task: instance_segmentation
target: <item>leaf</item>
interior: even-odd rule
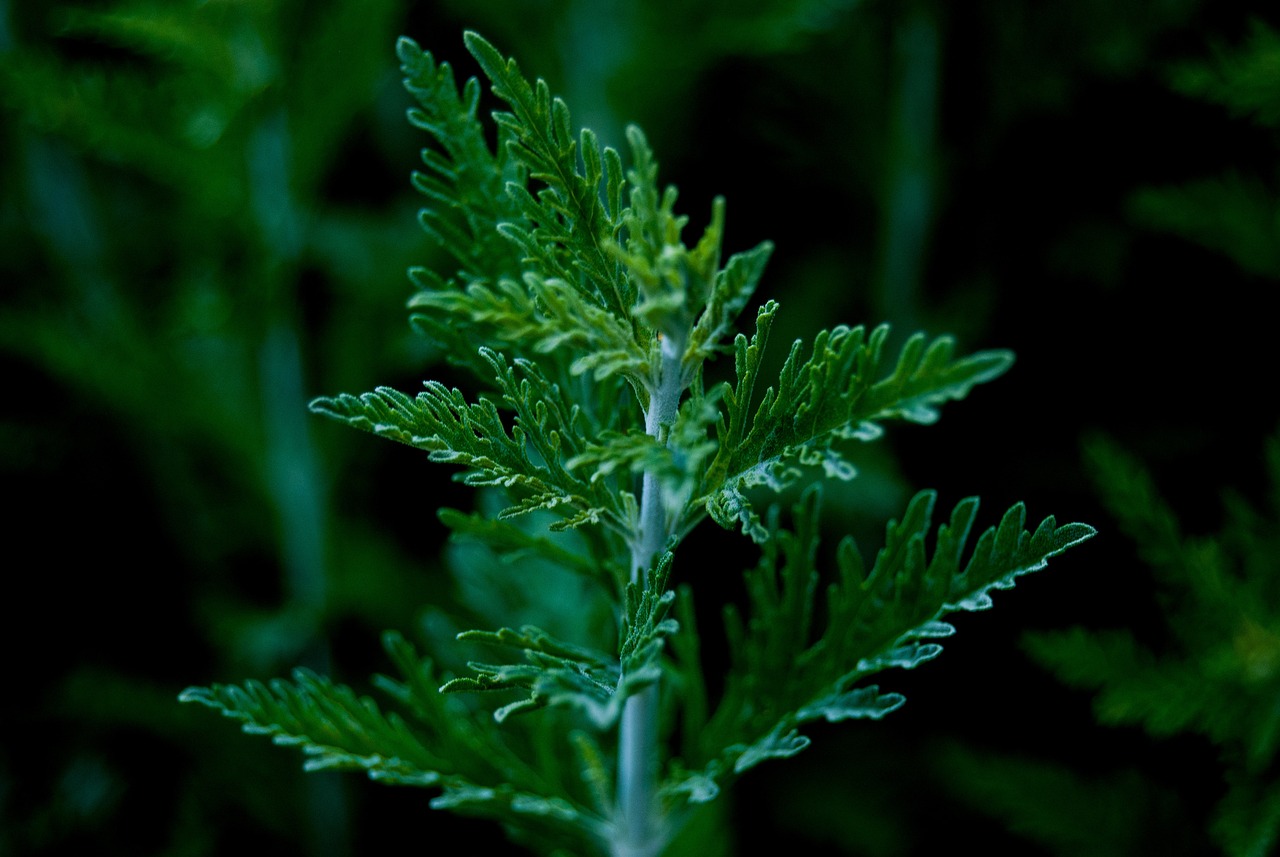
[[[754,249],[733,255],[723,269],[716,273],[704,308],[691,333],[684,360],[687,365],[698,365],[715,354],[719,347],[719,341],[732,332],[734,323],[754,293],[773,248],[772,242],[763,242]]]
[[[679,772],[671,776],[664,782],[660,791],[660,796],[670,801],[692,804],[706,803],[712,801],[720,795],[720,788],[715,778],[704,772],[700,771],[695,773]]]
[[[733,758],[732,771],[734,775],[739,775],[762,762],[771,759],[790,758],[808,747],[811,742],[809,738],[801,735],[794,729],[783,732],[781,725],[752,744],[740,748],[736,747],[730,748],[728,755]]]
[[[444,692],[499,691],[518,690],[529,694],[495,711],[495,718],[500,722],[512,715],[551,706],[581,710],[600,731],[615,727],[627,699],[656,683],[662,675],[658,664],[667,638],[679,630],[675,619],[666,618],[676,594],[666,588],[672,554],[666,553],[646,576],[644,585],[629,582],[625,591],[624,615],[617,658],[556,639],[538,628],[502,629],[496,632],[466,631],[458,639],[521,651],[526,659],[523,663],[491,664],[469,663],[476,676],[455,678],[440,689]]]
[[[568,367],[571,374],[589,374],[598,381],[617,374],[638,385],[646,383],[651,370],[649,353],[636,342],[629,323],[584,296],[566,281],[526,271],[520,282],[504,278],[495,284],[476,280],[463,289],[425,289],[414,296],[408,306],[418,312],[411,318],[418,327],[429,332],[458,321],[479,328],[490,341],[500,342],[530,357],[558,352],[575,355]]]
[[[1139,644],[1129,631],[1099,632],[1076,628],[1062,632],[1028,635],[1024,641],[1029,654],[1036,660],[1054,670],[1061,681],[1071,686],[1103,691],[1095,699],[1095,710],[1102,723],[1117,724],[1141,723],[1154,734],[1167,736],[1191,727],[1212,705],[1211,690],[1194,670],[1179,666],[1171,659],[1162,664],[1154,654]]]
[[[599,729],[609,729],[620,715],[625,695],[618,694],[622,671],[619,662],[610,656],[556,639],[537,627],[525,626],[518,630],[502,629],[496,632],[468,631],[457,636],[461,640],[521,651],[526,662],[494,665],[479,663],[468,664],[478,675],[453,679],[440,689],[445,692],[520,690],[529,693],[524,698],[498,709],[494,716],[499,723],[513,714],[531,711],[548,706],[575,708],[584,712]]]
[[[599,150],[594,134],[582,133],[581,150],[586,173],[578,170],[579,141],[573,138],[568,108],[561,99],[552,97],[546,82],[539,79],[532,86],[521,74],[515,60],[508,60],[477,33],[468,31],[463,39],[491,83],[494,94],[508,104],[512,112],[496,112],[493,118],[503,132],[509,154],[526,168],[530,178],[547,185],[534,196],[516,183],[506,188],[531,229],[506,228],[505,233],[548,276],[576,285],[582,295],[620,318],[629,318],[635,291],[606,247],[621,226],[617,219],[622,179],[620,161],[612,149]],[[608,210],[602,196],[612,204]]]
[[[1280,684],[1280,611],[1276,608],[1274,561],[1280,538],[1273,516],[1265,515],[1238,498],[1230,503],[1224,532],[1194,538],[1184,535],[1174,514],[1141,464],[1110,441],[1093,439],[1085,451],[1106,506],[1138,546],[1162,590],[1160,594],[1170,642],[1158,655],[1140,645],[1128,631],[1088,632],[1078,629],[1028,638],[1027,646],[1034,657],[1055,671],[1065,683],[1097,691],[1095,706],[1100,721],[1119,723],[1139,723],[1156,736],[1192,731],[1204,734],[1223,749],[1242,775],[1256,776],[1271,765],[1280,746],[1280,709],[1274,705]]]
[[[1280,782],[1236,775],[1229,775],[1229,790],[1219,806],[1213,820],[1212,831],[1224,852],[1232,857],[1265,857],[1275,853],[1276,844],[1280,842]]]
[[[1133,194],[1127,205],[1132,216],[1150,228],[1172,233],[1209,249],[1226,255],[1244,270],[1271,279],[1280,279],[1280,251],[1278,247],[1276,221],[1280,214],[1280,202],[1264,183],[1234,174],[1228,174],[1219,178],[1205,179],[1176,186],[1143,189]]]
[[[672,552],[665,552],[657,561],[654,567],[644,575],[643,584],[631,582],[625,591],[624,616],[620,637],[619,654],[622,671],[619,688],[627,696],[637,693],[658,680],[659,676],[658,661],[663,652],[665,640],[679,630],[677,621],[667,617],[677,595],[667,587],[673,556]]]
[[[1257,19],[1251,22],[1251,31],[1244,45],[1233,49],[1218,49],[1212,62],[1187,63],[1175,67],[1172,76],[1173,87],[1186,94],[1226,106],[1234,113],[1248,115],[1260,124],[1274,127],[1280,124],[1280,76],[1275,72],[1280,63],[1280,32]]]
[[[568,795],[556,793],[544,777],[530,769],[498,736],[452,705],[436,690],[430,667],[399,634],[389,633],[383,639],[388,652],[403,676],[403,682],[380,676],[376,684],[414,712],[417,722],[412,729],[397,713],[384,714],[374,701],[303,669],[295,671],[293,681],[247,682],[242,686],[218,685],[188,688],[179,699],[204,705],[240,722],[245,733],[269,735],[276,744],[299,747],[306,756],[305,770],[360,770],[377,783],[441,788],[431,806],[518,824],[527,832],[559,843],[574,842],[591,851],[606,826],[601,816],[584,808]]]
[[[481,354],[490,366],[505,402],[516,410],[512,428],[508,430],[495,404],[485,397],[469,404],[458,389],[449,390],[437,382],[425,382],[425,391],[414,398],[385,387],[357,397],[349,394],[313,400],[310,410],[359,428],[430,452],[430,460],[465,467],[459,479],[470,486],[496,486],[507,490],[521,498],[499,515],[505,517],[547,508],[563,518],[554,529],[601,521],[629,533],[627,519],[614,494],[586,483],[565,470],[564,459],[584,444],[577,408],[564,401],[558,386],[544,378],[533,363],[518,361],[523,378],[498,353],[483,348]]]
[[[604,581],[619,589],[626,570],[618,566],[596,561],[589,557],[561,546],[549,538],[535,535],[505,520],[496,519],[481,513],[465,513],[452,509],[445,508],[438,511],[439,520],[452,532],[453,538],[474,540],[506,556],[518,559],[525,556],[537,556],[559,567],[570,570],[585,577]]]
[[[431,807],[435,809],[468,810],[484,809],[486,814],[492,811],[493,803],[501,803],[513,813],[550,817],[560,821],[579,822],[581,817],[577,809],[566,801],[519,793],[509,789],[498,789],[470,786],[447,787],[442,795],[431,800]]]
[[[878,686],[872,686],[842,692],[834,692],[814,702],[797,712],[797,717],[803,721],[824,719],[828,722],[838,722],[850,719],[879,719],[895,710],[905,703],[905,697],[900,694],[893,693],[880,695]]]
[[[828,474],[849,478],[854,472],[832,447],[836,441],[849,438],[874,439],[881,433],[880,423],[891,418],[926,424],[938,419],[938,407],[946,401],[964,398],[974,385],[996,378],[1013,364],[1010,352],[987,351],[956,359],[954,340],[946,336],[929,341],[920,333],[907,340],[889,374],[886,351],[887,325],[868,333],[862,328],[839,327],[817,334],[809,358],[801,360],[801,342],[795,342],[781,371],[777,386],[768,388],[754,411],[750,411],[761,355],[777,305],[769,303],[757,315],[757,332],[749,342],[740,335],[735,346],[738,381],[733,389],[724,393],[728,418],[721,425],[717,454],[699,492],[707,511],[722,526],[740,525],[758,542],[764,532],[744,493],[746,489],[762,485],[779,491],[801,475],[795,464],[821,464]]]
[[[1103,778],[1082,776],[1054,763],[1000,756],[987,751],[979,752],[955,746],[934,754],[940,774],[954,797],[975,811],[998,820],[1001,825],[1025,839],[1049,847],[1045,853],[1064,856],[1088,854],[1100,857],[1126,857],[1155,848],[1161,853],[1193,853],[1187,850],[1174,850],[1173,838],[1186,835],[1176,827],[1185,808],[1178,806],[1174,793],[1147,781],[1135,771],[1114,772]]]
[[[245,733],[269,735],[275,744],[298,747],[309,757],[304,767],[308,770],[332,769],[364,771],[371,779],[391,784],[425,786],[435,786],[451,771],[448,763],[427,749],[396,714],[384,715],[372,699],[356,696],[350,689],[301,668],[293,673],[293,682],[275,680],[267,684],[250,680],[242,686],[220,685],[187,688],[178,699],[183,702],[194,702],[219,711],[225,716],[240,721]]]
[[[819,490],[814,485],[793,509],[794,531],[781,528],[776,510],[771,515],[759,565],[747,574],[748,613],[744,619],[733,608],[725,612],[731,662],[722,701],[700,736],[705,775],[716,777],[804,749],[796,728],[813,720],[877,719],[903,705],[903,696],[856,684],[883,669],[914,667],[937,656],[942,648],[936,641],[955,632],[941,617],[956,610],[982,610],[990,606],[990,590],[1010,588],[1018,576],[1045,567],[1048,559],[1094,535],[1093,528],[1078,523],[1059,526],[1049,517],[1031,533],[1023,529],[1025,514],[1020,504],[1008,510],[999,524],[981,533],[966,562],[964,557],[978,503],[973,497],[958,503],[947,523],[936,530],[932,556],[926,548],[935,500],[933,492],[917,493],[900,521],[889,522],[885,545],[868,571],[851,539],[842,542],[837,553],[838,574],[826,591],[826,609],[821,614],[814,605],[820,576],[816,567]]]
[[[608,432],[587,443],[585,451],[566,462],[567,470],[589,472],[591,484],[596,484],[619,473],[652,476],[660,484],[667,528],[681,535],[697,523],[685,517],[706,461],[716,452],[716,445],[708,436],[708,428],[718,417],[717,396],[704,394],[697,388],[682,403],[664,442],[638,429],[625,433]]]
[[[431,134],[435,146],[423,151],[424,170],[414,174],[413,183],[429,202],[419,215],[423,228],[460,264],[457,274],[442,276],[420,267],[409,272],[419,291],[409,302],[413,327],[443,346],[447,357],[485,377],[487,367],[475,358],[477,344],[500,345],[519,358],[540,358],[551,375],[590,373],[596,380],[619,374],[642,390],[649,375],[649,349],[633,328],[628,305],[602,297],[627,288],[626,277],[602,249],[615,231],[622,183],[620,159],[612,150],[601,151],[590,131],[582,131],[581,146],[587,173],[578,173],[575,143],[565,140],[568,110],[547,95],[545,82],[538,81],[536,91],[480,37],[468,33],[467,44],[494,80],[495,91],[524,99],[515,114],[495,114],[498,126],[497,154],[489,152],[484,129],[476,117],[481,85],[469,79],[459,95],[448,63],[438,64],[409,39],[398,45],[408,88],[421,105],[410,113],[410,122]],[[592,271],[603,291],[583,278],[581,261],[589,257],[598,260]],[[596,189],[603,186],[616,205],[612,214],[602,209]],[[532,193],[529,183],[551,179],[551,187]]]
[[[459,91],[449,62],[438,63],[411,39],[402,37],[396,45],[406,89],[419,105],[408,113],[409,124],[428,133],[435,148],[424,149],[422,155],[424,170],[413,174],[413,184],[430,204],[420,212],[420,224],[461,266],[454,284],[520,277],[520,254],[497,232],[499,223],[522,222],[519,211],[505,190],[507,183],[524,183],[524,167],[506,157],[505,134],[500,134],[496,153],[489,148],[484,128],[477,116],[481,86],[473,77]]]

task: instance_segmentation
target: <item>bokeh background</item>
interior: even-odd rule
[[[0,620],[0,855],[206,855],[257,852],[328,857],[408,850],[505,851],[496,831],[427,810],[428,794],[332,775],[302,775],[296,754],[241,735],[232,723],[175,701],[185,685],[282,675],[302,663],[367,691],[367,675],[388,668],[377,642],[383,628],[413,632],[425,606],[454,600],[435,508],[473,502],[423,455],[309,416],[309,398],[453,375],[405,323],[406,266],[442,261],[417,227],[409,175],[425,140],[407,125],[393,43],[406,33],[467,76],[476,73],[460,35],[474,27],[567,99],[576,120],[617,146],[628,121],[644,126],[697,234],[717,193],[728,197],[730,251],[771,238],[778,246],[759,296],[780,300],[779,343],[843,321],[956,333],[964,348],[1010,347],[1020,356],[1013,372],[946,410],[938,427],[901,429],[860,456],[864,477],[828,497],[826,525],[874,551],[884,523],[918,487],[937,487],[945,504],[979,493],[990,518],[1012,503],[1097,525],[1102,535],[999,598],[993,613],[964,617],[941,660],[881,683],[906,693],[909,705],[883,722],[814,729],[815,747],[795,760],[754,770],[734,793],[730,848],[742,853],[917,855],[950,843],[994,854],[1101,854],[1071,841],[1046,844],[1000,810],[989,780],[1040,785],[1080,831],[1118,829],[1119,853],[1212,854],[1211,816],[1226,787],[1218,749],[1203,737],[1097,725],[1088,693],[1065,687],[1024,653],[1024,630],[1127,627],[1159,646],[1162,617],[1152,574],[1102,506],[1082,458],[1082,441],[1103,433],[1143,460],[1192,535],[1221,527],[1223,488],[1260,503],[1269,492],[1262,446],[1280,421],[1275,300],[1280,279],[1280,9],[1262,0],[1084,0],[1049,4],[1004,0],[439,0],[129,0],[73,3],[0,0],[0,473],[3,483]],[[692,539],[677,574],[728,576],[733,536],[707,531]]]

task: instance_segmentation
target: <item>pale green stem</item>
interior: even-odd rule
[[[620,727],[617,785],[617,822],[612,849],[613,857],[654,857],[662,849],[663,835],[657,814],[656,795],[659,756],[657,744],[658,687],[654,685],[628,699],[624,706]],[[660,479],[653,472],[646,472],[643,477],[639,514],[639,531],[632,547],[631,581],[641,583],[671,536]],[[651,395],[650,406],[646,415],[646,432],[653,437],[663,439],[674,422],[683,388],[681,366],[683,344],[668,338],[663,340],[660,378]]]

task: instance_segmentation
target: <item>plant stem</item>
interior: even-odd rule
[[[657,727],[658,687],[653,685],[626,700],[620,725],[617,788],[618,821],[612,846],[613,857],[654,857],[663,846],[660,826],[654,817],[658,767]],[[670,535],[661,483],[656,473],[647,470],[643,476],[639,515],[639,530],[632,547],[631,582],[642,584],[656,557],[663,550]],[[646,432],[652,437],[663,439],[674,422],[683,389],[681,367],[683,344],[672,338],[663,338],[659,378],[652,392],[646,419]]]
[[[901,331],[916,328],[922,272],[937,195],[935,165],[940,56],[939,24],[932,3],[911,5],[895,27],[896,90],[887,151],[892,153],[884,166],[885,173],[879,271],[879,313]]]

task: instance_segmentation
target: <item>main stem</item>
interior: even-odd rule
[[[658,687],[653,685],[625,701],[620,725],[617,788],[618,821],[612,845],[613,857],[655,857],[662,848],[662,832],[656,819]],[[656,474],[646,470],[643,476],[639,513],[639,531],[632,547],[631,580],[640,584],[671,536],[661,484]],[[682,344],[665,337],[662,342],[660,375],[652,393],[646,419],[646,431],[651,437],[663,439],[674,422],[682,390],[681,368]]]

